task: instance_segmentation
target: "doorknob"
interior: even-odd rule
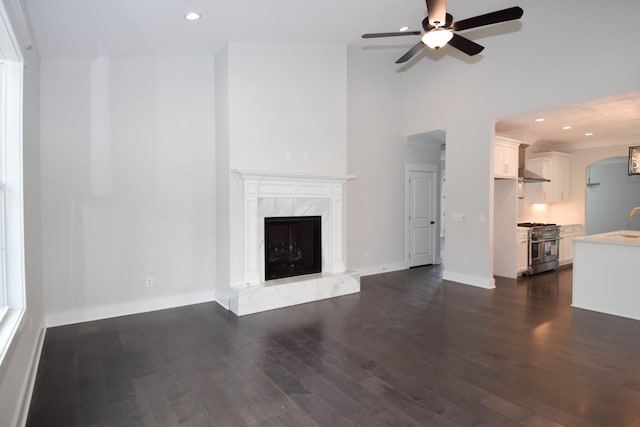
[[[430,221],[430,224],[433,224],[431,225],[435,224],[435,221]]]

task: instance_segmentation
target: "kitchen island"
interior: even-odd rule
[[[640,320],[640,231],[622,230],[618,231],[574,238],[573,284],[573,293],[572,306],[585,309]]]

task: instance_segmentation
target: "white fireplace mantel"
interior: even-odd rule
[[[355,179],[355,175],[344,175],[340,176],[324,175],[317,175],[297,173],[281,173],[275,172],[257,171],[238,169],[232,169],[232,172],[238,174],[245,180],[249,179],[262,180],[267,180],[271,179],[280,180],[309,181],[330,182],[343,183],[350,180]]]
[[[322,237],[323,273],[343,273],[346,269],[344,248],[346,239],[344,227],[343,183],[356,177],[351,175],[339,176],[323,176],[303,174],[290,174],[232,169],[242,180],[243,225],[243,285],[257,285],[264,282],[264,267],[262,255],[264,251],[264,237],[263,218],[269,216],[283,216],[318,215],[322,216]]]
[[[233,252],[238,254],[239,262],[234,264],[232,275],[236,280],[230,289],[229,308],[238,316],[356,293],[360,291],[360,278],[358,273],[346,271],[346,245],[344,184],[355,176],[326,176],[264,172],[233,169],[233,174],[236,178],[232,188],[235,210],[231,213],[237,220],[237,228],[232,233],[232,241],[236,246]],[[321,216],[322,260],[322,273],[297,276],[265,282],[264,261],[264,218],[279,216]]]

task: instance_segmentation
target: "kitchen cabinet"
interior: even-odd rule
[[[575,238],[582,235],[582,225],[566,225],[560,227],[559,254],[559,261],[560,265],[568,264],[573,262],[573,242]]]
[[[571,155],[565,153],[553,152],[539,153],[527,161],[527,168],[533,172],[538,174],[550,180],[552,182],[534,183],[527,183],[526,200],[531,203],[557,203],[568,202],[570,199],[570,173]]]
[[[493,171],[494,178],[518,179],[518,159],[520,142],[516,140],[499,136],[496,136],[494,143],[494,162]]]
[[[518,251],[517,274],[520,275],[528,269],[529,244],[528,239],[528,229],[522,229],[518,228]]]

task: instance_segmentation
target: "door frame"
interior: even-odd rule
[[[440,264],[442,261],[440,255],[440,205],[439,194],[440,190],[438,184],[440,176],[440,168],[439,164],[415,163],[405,162],[405,252],[405,265],[409,268],[410,239],[411,225],[409,220],[410,202],[411,193],[409,180],[411,172],[430,172],[434,173],[433,207],[435,214],[434,225],[436,232],[432,233],[434,241],[434,264]]]

